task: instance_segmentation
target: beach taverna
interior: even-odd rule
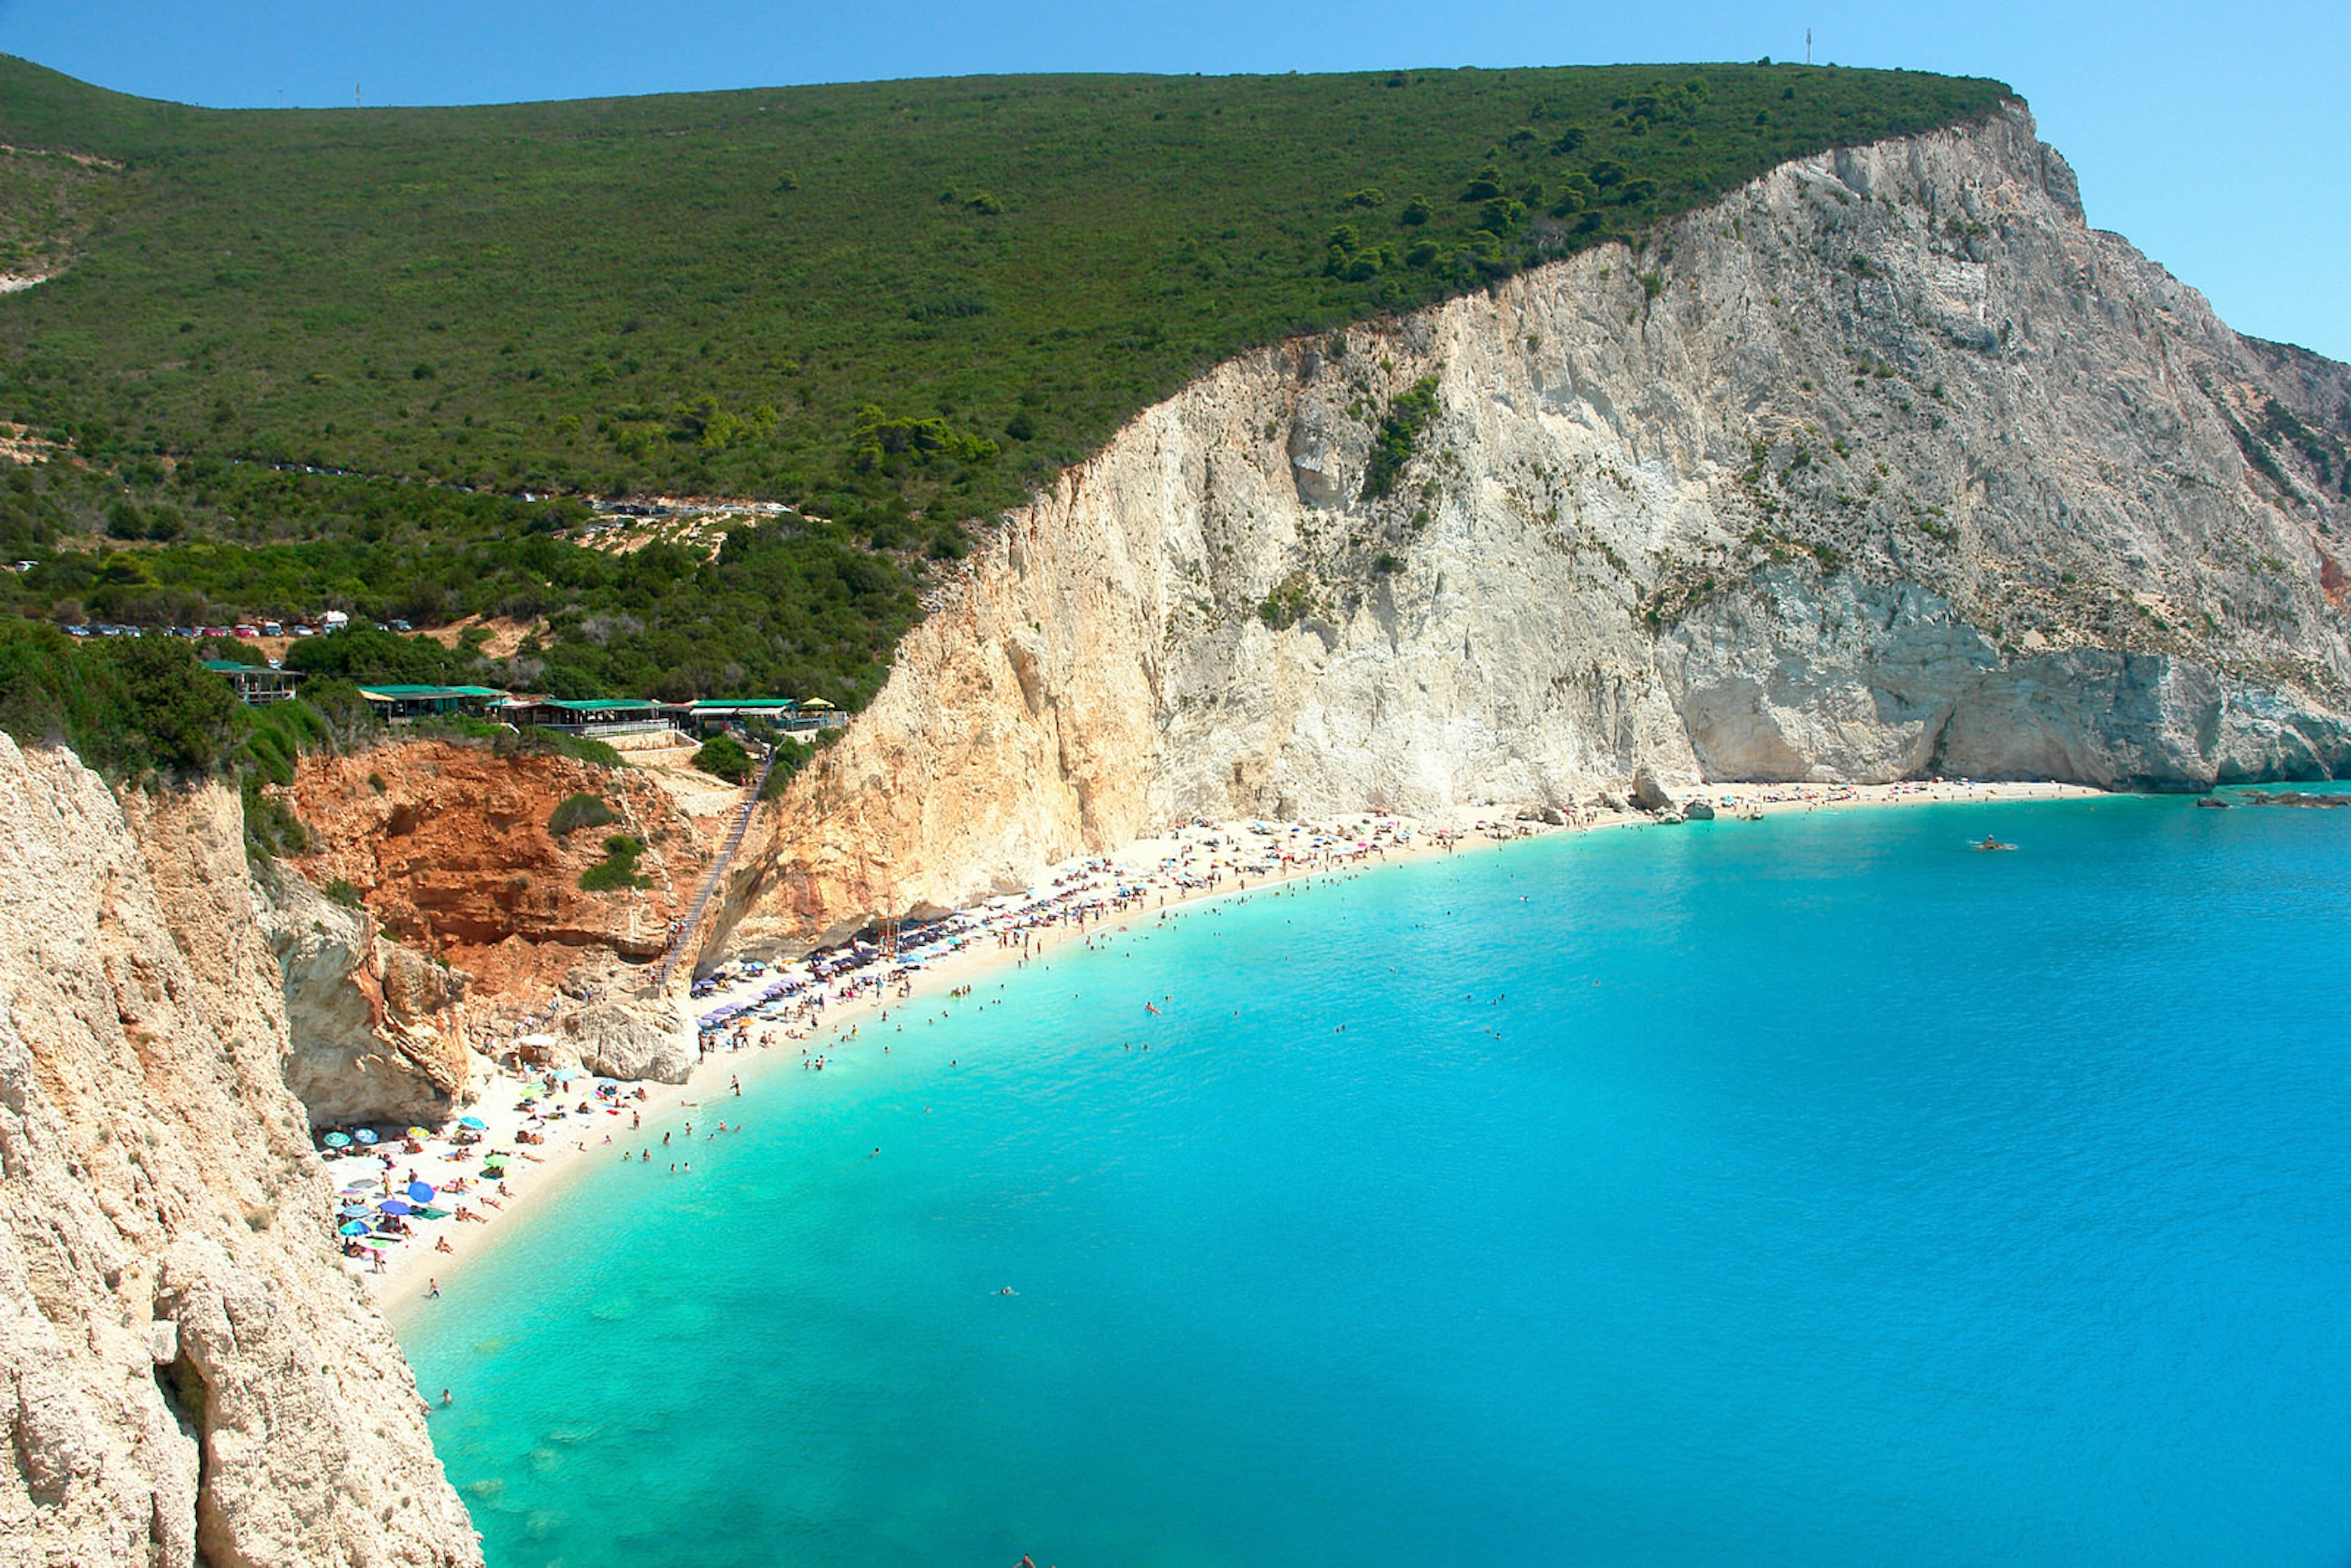
[[[205,668],[226,678],[241,699],[249,706],[264,706],[290,700],[295,697],[301,673],[244,664],[232,660],[210,659],[204,661]]]
[[[685,706],[695,728],[705,732],[755,720],[789,731],[839,727],[846,723],[847,714],[821,699],[802,700],[785,697],[747,697],[699,700]]]
[[[674,705],[645,699],[606,698],[590,699],[516,698],[503,704],[502,717],[518,727],[536,727],[580,736],[590,736],[652,731],[671,727],[683,710]]]
[[[507,695],[494,688],[468,685],[389,685],[360,687],[360,694],[381,717],[394,721],[423,717],[453,716],[481,716]]]

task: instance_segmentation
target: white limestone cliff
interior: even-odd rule
[[[257,921],[236,794],[222,787],[121,800],[64,751],[26,750],[0,735],[0,1420],[9,1427],[7,1476],[0,1483],[0,1563],[230,1568],[458,1568],[481,1562],[476,1535],[433,1452],[413,1377],[384,1322],[340,1267],[328,1222],[334,1189],[280,1072],[287,1044],[281,976]]]
[[[850,929],[876,914],[953,905],[1026,883],[1048,862],[1189,817],[1567,803],[1633,778],[1881,780],[1935,772],[2171,788],[2338,770],[2351,758],[2351,657],[2343,611],[2351,371],[2298,350],[2238,338],[2199,296],[2117,237],[2086,227],[2071,172],[2014,104],[1982,123],[1801,160],[1664,227],[1641,251],[1607,246],[1395,322],[1245,355],[1144,413],[996,533],[932,616],[904,641],[884,691],[796,786],[720,926],[726,949],[785,948]],[[1436,406],[1390,496],[1364,498],[1365,465],[1383,418],[1424,377]]]

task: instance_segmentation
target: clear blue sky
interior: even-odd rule
[[[1801,57],[1809,26],[1820,61],[1996,76],[2031,99],[2043,134],[2075,164],[2093,224],[2118,231],[2206,294],[2239,329],[2351,358],[2351,4],[1991,1],[1935,5],[1660,0],[1485,0],[1130,4],[1051,0],[465,0],[371,5],[317,0],[0,0],[0,48],[118,90],[215,106],[332,106],[350,103],[356,83],[370,104],[475,102],[983,72],[1108,70],[1207,73]]]

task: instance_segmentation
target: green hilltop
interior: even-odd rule
[[[496,612],[544,625],[507,676],[565,693],[784,689],[857,705],[877,685],[932,563],[1202,369],[1252,346],[1418,307],[1699,204],[1792,157],[1984,116],[2010,92],[1988,79],[1763,64],[1234,77],[982,77],[459,109],[218,111],[127,98],[0,56],[0,272],[61,271],[0,301],[0,413],[69,457],[0,481],[0,551],[44,562],[0,584],[0,611],[181,623],[339,607],[426,625]],[[739,529],[715,557],[680,547],[602,555],[562,537],[587,515],[574,497],[659,491],[774,498],[807,513]]]

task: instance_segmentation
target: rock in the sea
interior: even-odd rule
[[[1717,814],[1716,808],[1704,799],[1694,799],[1682,804],[1681,810],[1686,819],[1693,821],[1713,821]]]

